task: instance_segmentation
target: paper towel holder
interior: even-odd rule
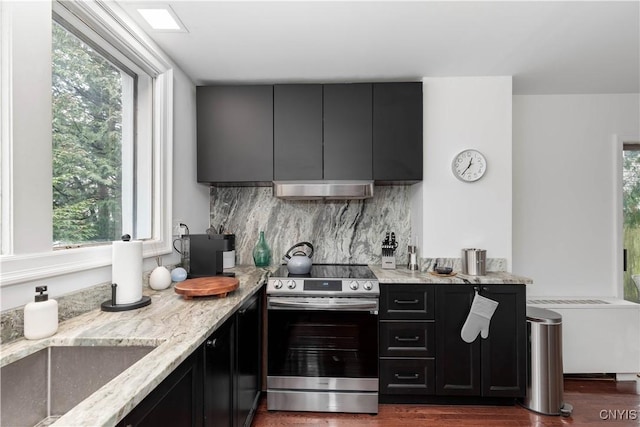
[[[144,296],[138,301],[132,303],[120,304],[116,304],[117,283],[111,283],[111,299],[106,301],[101,304],[101,311],[114,312],[125,311],[137,309],[151,304],[151,298],[148,296]]]
[[[115,312],[132,310],[140,308],[151,304],[151,299],[147,296],[141,296],[140,300],[132,302],[117,304],[116,301],[118,283],[111,283],[111,299],[103,302],[101,305],[101,311]],[[124,242],[130,242],[132,237],[128,234],[124,234],[120,239]]]

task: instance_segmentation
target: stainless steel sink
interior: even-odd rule
[[[150,352],[156,347],[149,346],[52,346],[39,351],[0,368],[0,425],[16,427],[23,426],[48,426],[75,406]]]

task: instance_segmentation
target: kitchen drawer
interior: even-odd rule
[[[435,339],[435,323],[432,321],[382,321],[379,326],[380,330],[380,357],[431,357],[435,356],[435,351],[434,347]]]
[[[427,395],[434,394],[435,390],[435,366],[434,359],[430,358],[414,359],[380,359],[380,394],[408,395]]]
[[[381,302],[380,319],[418,320],[427,320],[434,319],[434,296],[435,294],[433,286],[417,284],[383,284],[381,287]]]

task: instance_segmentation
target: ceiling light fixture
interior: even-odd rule
[[[186,32],[186,28],[181,23],[177,16],[169,6],[158,6],[150,7],[149,6],[137,8],[138,13],[143,17],[146,22],[153,30],[164,31],[179,31]]]

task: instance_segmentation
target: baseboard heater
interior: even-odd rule
[[[532,300],[527,300],[527,304],[573,304],[582,305],[605,304],[610,304],[610,302],[598,299],[530,299]]]
[[[535,296],[526,300],[528,305],[549,309],[562,315],[563,353],[564,374],[594,374],[613,373],[620,380],[632,378],[640,371],[640,305],[619,299],[599,297],[554,297]]]

